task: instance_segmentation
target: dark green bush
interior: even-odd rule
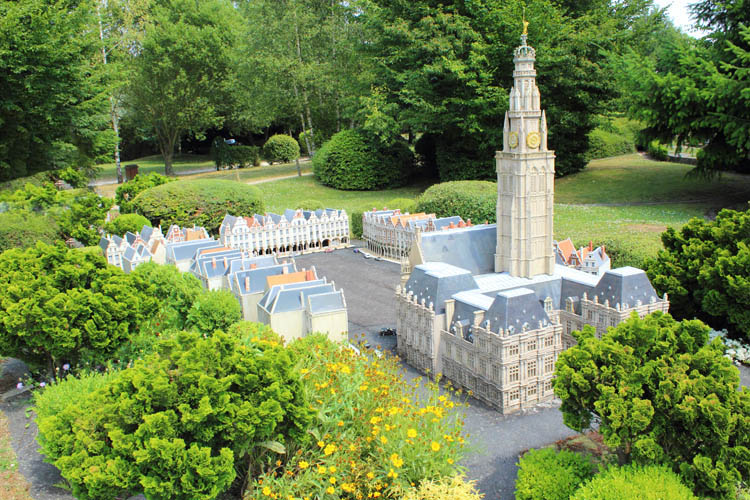
[[[293,161],[299,157],[300,153],[299,145],[293,137],[281,134],[277,134],[270,137],[263,146],[263,156],[269,163],[278,162],[288,163]]]
[[[149,219],[154,226],[161,224],[166,227],[172,224],[183,226],[196,225],[205,227],[210,233],[216,233],[225,214],[249,215],[264,212],[264,205],[259,190],[252,186],[227,180],[205,179],[196,179],[173,182],[149,189],[139,194],[133,202],[137,212]]]
[[[14,210],[8,212],[0,213],[0,252],[13,248],[24,248],[33,246],[39,241],[49,244],[54,244],[60,237],[57,225],[51,217],[24,210]]]
[[[324,209],[326,208],[323,203],[317,200],[309,199],[298,202],[296,208],[299,209],[308,210],[312,211],[320,209]]]
[[[142,192],[150,188],[177,180],[154,172],[147,174],[142,174],[136,175],[134,179],[121,185],[116,189],[115,202],[120,208],[120,214],[131,213],[135,210],[132,203],[136,196]]]
[[[497,188],[497,183],[486,181],[452,181],[434,185],[427,189],[417,200],[416,211],[430,213],[435,213],[437,217],[460,216],[465,220],[470,219],[474,225],[488,221],[493,224],[496,220]]]
[[[699,500],[688,487],[683,484],[678,476],[665,467],[655,466],[640,467],[636,466],[627,466],[623,467],[611,467],[606,471],[596,476],[589,482],[576,491],[569,499],[573,500]]]
[[[649,143],[647,149],[647,153],[650,158],[657,161],[667,161],[668,157],[668,150],[665,146],[654,140]]]
[[[211,157],[215,164],[217,169],[235,167],[243,168],[260,165],[260,148],[254,146],[232,145],[227,145],[221,137],[216,137],[212,143],[210,153]]]
[[[197,331],[204,334],[208,334],[216,330],[222,330],[226,331],[231,325],[242,319],[241,308],[238,301],[232,292],[225,289],[219,290],[205,291],[197,296],[194,301],[187,314],[186,327]]]
[[[154,326],[164,329],[171,328],[180,330],[185,328],[185,322],[191,309],[199,296],[207,293],[198,278],[191,273],[182,273],[175,266],[163,265],[152,262],[148,262],[138,266],[130,275],[139,289],[151,296],[159,297],[160,312]]]
[[[363,216],[363,212],[356,211],[350,213],[350,230],[353,238],[358,239],[362,237],[363,227],[362,218]]]
[[[147,498],[211,500],[225,492],[237,478],[241,483],[253,464],[257,466],[270,449],[283,451],[288,443],[308,439],[305,431],[313,418],[296,371],[294,354],[275,343],[262,340],[243,343],[239,338],[218,331],[204,339],[199,333],[183,333],[159,343],[158,352],[117,373],[104,384],[80,383],[80,397],[69,397],[67,406],[62,400],[37,418],[43,451],[48,461],[60,470],[76,498],[104,499],[123,498],[142,492]],[[68,389],[75,395],[76,384],[61,384],[49,390]]]
[[[635,143],[630,139],[622,135],[599,128],[593,130],[589,135],[589,149],[587,153],[587,158],[592,159],[602,158],[627,154],[635,152]]]
[[[521,458],[518,464],[519,469],[515,487],[515,500],[568,500],[579,486],[594,475],[595,469],[590,459],[579,454],[566,450],[558,452],[551,448],[532,449]]]
[[[106,214],[113,204],[113,199],[101,197],[90,191],[85,191],[66,202],[67,208],[58,213],[57,219],[60,231],[65,238],[71,237],[86,246],[98,245],[101,237],[99,230],[104,224]]]
[[[403,185],[410,175],[413,165],[413,154],[404,140],[396,140],[392,145],[385,147],[375,140],[371,140],[361,131],[351,129],[342,131],[336,134],[318,150],[313,158],[313,167],[316,178],[322,183],[337,189],[348,190],[372,190]]]
[[[137,233],[140,232],[144,225],[149,226],[151,225],[148,219],[139,214],[129,213],[118,216],[111,222],[105,224],[104,229],[106,233],[123,236],[127,232]]]

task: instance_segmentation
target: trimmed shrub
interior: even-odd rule
[[[428,479],[421,482],[418,487],[413,487],[405,492],[401,498],[401,500],[480,500],[484,497],[476,490],[475,481],[466,481],[463,476],[457,475],[455,476],[439,478],[434,480]]]
[[[150,220],[153,226],[160,225],[167,227],[172,224],[183,226],[197,225],[205,227],[211,233],[217,232],[226,213],[235,214],[251,214],[264,212],[264,205],[260,192],[256,187],[232,181],[212,179],[198,179],[172,182],[146,190],[137,196],[133,203],[136,210]]]
[[[595,471],[592,463],[588,458],[568,450],[562,450],[558,452],[551,448],[532,449],[520,459],[518,465],[519,469],[515,487],[515,500],[568,500],[580,485],[593,476]]]
[[[304,200],[297,203],[297,209],[309,210],[312,211],[320,209],[324,209],[326,208],[323,203],[317,200],[310,199],[308,200]]]
[[[227,145],[221,137],[216,137],[212,143],[210,153],[211,157],[215,164],[217,169],[235,167],[243,168],[260,165],[260,148],[254,146],[232,145]]]
[[[131,213],[135,211],[133,201],[138,194],[150,188],[177,180],[157,173],[153,172],[148,174],[139,174],[132,180],[118,186],[116,190],[115,202],[120,208],[120,214]]]
[[[264,462],[264,452],[284,453],[287,442],[306,443],[309,439],[305,432],[313,417],[295,369],[296,360],[291,352],[275,343],[261,340],[244,344],[233,336],[218,331],[204,339],[199,333],[182,332],[175,338],[160,342],[157,352],[121,371],[87,397],[70,399],[70,403],[55,414],[38,418],[41,439],[47,459],[61,471],[76,498],[125,498],[142,492],[147,498],[213,500],[229,488],[239,473],[241,482],[253,463],[253,469]]]
[[[388,202],[388,209],[400,209],[402,213],[408,212],[412,213],[416,212],[416,207],[417,203],[415,199],[401,198],[394,198]]]
[[[323,184],[337,189],[348,190],[372,190],[403,185],[411,172],[413,164],[413,154],[404,140],[397,140],[387,148],[369,139],[361,130],[348,129],[336,134],[318,150],[313,158],[313,166],[315,177]]]
[[[574,500],[630,500],[634,499],[645,500],[699,500],[688,487],[683,484],[678,476],[666,467],[660,466],[625,466],[623,467],[611,467],[606,471],[596,476],[589,482],[576,491],[569,499]]]
[[[598,128],[593,130],[589,135],[589,148],[587,154],[587,159],[592,159],[603,158],[627,154],[635,152],[635,145],[633,141],[625,136]]]
[[[160,310],[157,316],[153,318],[154,327],[181,329],[185,328],[185,322],[191,309],[199,296],[206,293],[199,279],[193,273],[182,273],[175,266],[158,264],[154,262],[148,262],[138,266],[130,275],[139,289],[151,296],[159,297]]]
[[[650,158],[657,161],[668,161],[668,149],[657,141],[653,140],[654,141],[649,142],[647,149],[647,153]]]
[[[139,233],[144,226],[149,226],[151,225],[148,219],[139,214],[129,213],[117,217],[111,222],[105,224],[104,229],[107,233],[121,236],[128,232]]]
[[[242,319],[241,308],[238,301],[232,292],[226,289],[218,290],[206,291],[197,296],[188,312],[187,317],[186,326],[199,332],[204,334],[208,334],[218,329],[226,331],[231,325]]]
[[[48,244],[54,244],[60,237],[57,225],[51,217],[23,210],[14,210],[8,212],[0,213],[0,252],[13,248],[24,248],[33,246],[39,241]]]
[[[263,146],[263,157],[271,163],[276,162],[289,163],[296,159],[300,156],[300,150],[299,145],[293,137],[281,134],[277,134],[270,137]]]
[[[74,238],[85,246],[93,246],[98,244],[101,238],[99,231],[104,224],[106,214],[113,204],[112,199],[101,197],[93,192],[88,191],[75,197],[67,203],[67,209],[60,212],[57,218],[62,236]]]
[[[353,238],[358,239],[362,237],[363,229],[363,221],[362,223],[363,212],[358,211],[356,212],[350,212],[350,229]]]
[[[496,220],[497,190],[497,183],[486,181],[452,181],[434,185],[429,188],[417,199],[416,208],[417,212],[435,213],[437,217],[460,216],[465,220],[471,219],[473,224],[479,224],[488,221],[493,224]]]

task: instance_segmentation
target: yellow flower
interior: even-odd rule
[[[356,451],[356,447],[353,443],[349,445],[349,450],[352,451]]]
[[[328,469],[329,473],[334,474],[337,470],[338,469],[334,466],[330,466]]]
[[[317,444],[320,448],[323,448],[325,445],[326,444],[322,441],[318,441]]]
[[[372,472],[368,472],[366,475],[367,478],[371,480],[374,479],[374,473]]]
[[[386,436],[385,435],[381,435],[380,439],[382,443],[383,444],[387,444],[388,440]]]
[[[327,493],[329,494],[333,494],[335,492],[335,488],[333,486],[329,486],[326,490]]]
[[[395,471],[391,468],[389,471],[389,474],[388,472],[387,477],[395,479],[398,477],[398,473],[394,472]]]
[[[447,462],[452,465],[454,462],[454,460],[450,458],[449,459],[448,457]]]
[[[322,466],[318,466],[317,472],[322,475],[327,473],[327,469],[326,467],[321,465]]]
[[[303,460],[298,463],[300,469],[304,469],[308,468],[309,464],[309,463]]]
[[[401,459],[397,453],[393,453],[390,457],[390,459],[393,464],[396,468],[400,468],[403,464],[403,459]]]
[[[264,487],[262,491],[263,495],[268,496],[272,495],[271,494],[271,489],[267,486],[265,487]]]
[[[374,425],[378,424],[382,419],[379,417],[374,416],[374,417],[371,418],[370,421],[371,424]]]
[[[342,365],[340,369],[342,373],[346,374],[350,374],[351,372],[349,366],[345,365]]]
[[[368,385],[366,384],[362,384],[359,389],[361,391],[366,391],[368,389]]]
[[[440,449],[440,444],[434,441],[432,441],[431,446],[432,451],[435,452],[439,451]]]
[[[303,375],[308,373],[310,371],[307,369],[301,369],[300,371],[301,375],[302,373]]]
[[[332,444],[329,444],[325,446],[324,450],[324,454],[327,456],[328,456],[334,453],[337,449],[337,447],[336,446]]]
[[[330,483],[332,484],[336,484],[336,479],[335,477],[331,477],[329,480]]]
[[[353,484],[349,483],[342,483],[341,487],[344,491],[348,493],[352,493],[354,490],[355,489]]]
[[[337,424],[340,428],[341,427],[345,425],[344,421],[340,420],[340,422],[339,420]]]
[[[417,432],[415,429],[411,428],[407,430],[407,436],[410,438],[414,438],[417,436]]]

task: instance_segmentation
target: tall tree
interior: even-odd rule
[[[38,0],[20,0],[0,3],[0,119],[0,181],[21,177],[37,172],[71,166],[80,168],[93,166],[95,158],[112,146],[112,135],[107,126],[107,103],[106,82],[97,57],[99,46],[93,5],[90,0],[75,1],[69,0],[42,1]]]
[[[127,103],[135,119],[149,125],[154,131],[165,165],[165,175],[173,175],[173,159],[175,147],[187,133],[201,139],[206,129],[222,124],[231,106],[230,83],[233,79],[230,51],[238,35],[236,20],[239,14],[229,0],[208,0],[197,2],[190,0],[158,0],[151,11],[140,46],[132,59],[133,73],[128,90]]]

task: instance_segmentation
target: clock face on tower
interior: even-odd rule
[[[518,145],[518,133],[514,131],[510,132],[508,140],[509,147],[512,148],[516,148]]]
[[[532,149],[535,149],[539,147],[541,140],[540,136],[538,132],[531,132],[527,134],[526,141],[527,146]]]

